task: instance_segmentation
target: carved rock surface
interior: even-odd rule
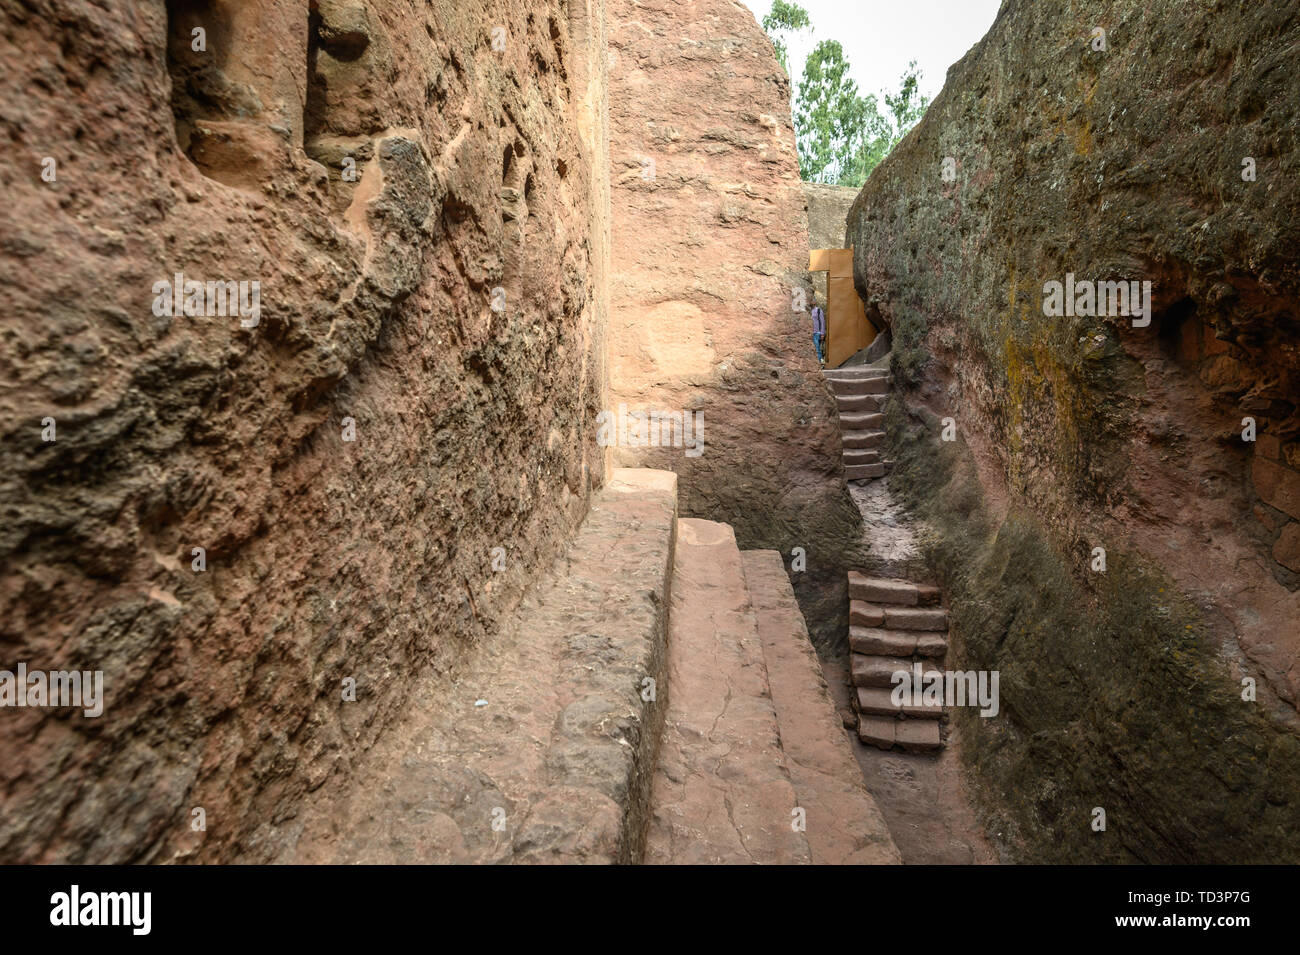
[[[1286,820],[1300,810],[1300,596],[1294,545],[1300,502],[1300,268],[1300,188],[1294,48],[1300,33],[1295,4],[1152,4],[1127,0],[1006,0],[988,36],[954,67],[922,122],[869,178],[849,215],[857,284],[871,313],[893,327],[893,371],[904,398],[886,413],[897,466],[890,485],[921,507],[937,531],[929,550],[951,588],[954,656],[966,667],[1001,669],[1002,719],[969,721],[973,758],[1010,851],[1042,861],[1248,862],[1300,860],[1300,839]],[[1122,315],[1055,317],[1044,314],[1046,282],[1151,281],[1153,315],[1145,328]],[[1091,832],[1087,815],[1100,804],[1113,822],[1104,839]],[[954,421],[958,443],[939,441],[944,418]],[[1244,678],[1258,684],[1258,700],[1242,700]],[[1108,551],[1105,573],[1092,568],[1099,545]],[[1255,420],[1257,441],[1242,440],[1246,417]]]
[[[741,549],[778,549],[789,562],[794,547],[807,552],[807,570],[792,577],[808,628],[820,649],[842,649],[847,625],[844,575],[860,535],[860,520],[845,488],[835,406],[819,372],[811,336],[807,216],[789,111],[790,84],[750,11],[726,0],[615,0],[610,5],[610,117],[612,248],[610,351],[611,409],[624,402],[629,411],[698,411],[704,420],[704,453],[691,458],[681,447],[618,447],[613,456],[622,465],[670,469],[679,473],[682,514],[732,524]]]
[[[604,399],[600,333],[604,260],[603,33],[589,3],[511,0],[486,13],[452,0],[418,6],[324,0],[318,5],[208,0],[124,4],[45,0],[0,11],[0,125],[12,158],[0,167],[0,280],[7,298],[0,353],[0,668],[103,670],[107,709],[97,720],[50,709],[6,709],[0,719],[0,861],[85,863],[262,858],[261,833],[290,814],[305,790],[340,781],[401,708],[419,670],[452,671],[465,642],[495,640],[498,621],[578,525],[604,469],[592,422]],[[199,282],[258,282],[259,308],[238,314],[158,314],[155,285],[179,274]],[[205,809],[206,832],[191,830],[191,809]],[[492,572],[492,548],[504,548],[504,571]],[[356,702],[343,702],[344,680],[355,680]]]

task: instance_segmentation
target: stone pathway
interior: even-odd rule
[[[996,864],[998,859],[976,818],[963,783],[960,762],[960,736],[955,732],[943,733],[943,706],[896,707],[890,698],[889,676],[900,666],[938,669],[947,654],[947,614],[939,605],[941,595],[932,585],[913,583],[929,577],[913,526],[890,492],[888,475],[868,481],[855,481],[846,467],[850,493],[863,518],[864,573],[850,573],[850,656],[822,661],[826,678],[867,787],[883,815],[906,864]],[[880,392],[879,408],[888,392]]]
[[[844,739],[834,703],[811,644],[780,555],[772,551],[740,552],[729,525],[681,518],[674,561],[667,660],[668,707],[659,761],[653,784],[646,861],[656,863],[799,863],[862,864],[899,863],[902,859]]]
[[[880,811],[868,793],[849,746],[845,746],[835,704],[809,636],[780,554],[774,551],[746,551],[741,553],[747,586],[753,604],[782,745],[800,806],[806,810],[807,835],[814,864],[870,864],[895,863],[901,860]]]
[[[729,525],[704,520],[680,519],[674,561],[667,661],[667,716],[651,797],[651,818],[645,861],[664,864],[719,863],[808,863],[812,856],[805,834],[791,827],[791,814],[798,803],[783,753],[755,619],[744,580],[739,549]]]

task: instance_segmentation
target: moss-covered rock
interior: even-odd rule
[[[891,483],[924,522],[926,558],[938,569],[952,609],[950,667],[1000,672],[998,716],[983,720],[974,709],[956,709],[985,824],[1004,852],[1015,860],[1045,862],[1242,863],[1300,860],[1300,742],[1244,697],[1197,608],[1182,596],[1173,580],[1139,553],[1110,550],[1106,572],[1080,577],[1077,558],[1063,551],[1046,526],[1026,509],[1013,509],[1000,522],[989,515],[968,449],[954,442],[937,452],[938,431],[894,400],[886,418],[898,462]],[[1096,807],[1106,810],[1106,832],[1091,828]]]
[[[1300,462],[1286,456],[1300,432],[1300,176],[1300,87],[1292,64],[1300,27],[1295,5],[1192,0],[1005,0],[990,33],[956,65],[923,120],[868,180],[848,216],[857,284],[869,310],[892,327],[898,404],[888,414],[898,468],[892,481],[928,523],[927,552],[953,601],[954,664],[1000,670],[1003,710],[991,721],[963,714],[969,756],[991,825],[1014,857],[1043,860],[1252,861],[1300,859],[1300,843],[1285,821],[1300,817],[1300,576],[1288,565],[1300,528]],[[1045,306],[1048,282],[1151,282],[1149,325],[1124,314],[1053,316]],[[1105,574],[1089,568],[1096,545],[1108,550]],[[1094,807],[1106,809],[1107,832],[1090,828]],[[940,442],[942,420],[952,419],[959,441]],[[1242,700],[1242,679],[1255,682],[1258,699]]]

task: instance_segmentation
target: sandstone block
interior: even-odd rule
[[[884,613],[883,609],[863,601],[850,599],[850,624],[865,627],[878,627],[884,624]]]
[[[880,716],[896,717],[900,715],[917,718],[938,719],[943,715],[943,705],[919,705],[905,704],[901,707],[894,704],[892,697],[892,690],[878,687],[856,687],[855,699],[858,710],[861,714]]]
[[[914,606],[918,601],[918,592],[916,586],[908,582],[873,578],[851,571],[848,576],[851,599],[880,603]]]
[[[947,611],[942,609],[885,607],[886,626],[899,629],[938,631],[946,630],[948,626]]]
[[[1300,471],[1296,471],[1257,455],[1253,460],[1252,474],[1256,490],[1265,502],[1285,512],[1292,517],[1300,520]]]
[[[901,631],[876,628],[850,626],[849,645],[854,652],[871,655],[902,657],[911,656],[916,650],[917,636],[915,631]]]
[[[892,717],[861,715],[858,719],[858,731],[859,739],[864,743],[886,749],[892,748],[895,741],[895,732],[899,721]]]

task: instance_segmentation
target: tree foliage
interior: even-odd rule
[[[772,8],[762,21],[762,27],[772,41],[778,60],[784,70],[789,74],[787,40],[789,35],[812,29],[808,12],[798,4],[785,2],[785,0],[773,0]]]
[[[792,109],[802,176],[803,180],[858,187],[923,115],[930,101],[919,92],[920,72],[914,59],[900,77],[897,93],[883,92],[884,110],[875,94],[862,95],[850,74],[850,65],[841,44],[835,40],[820,40],[805,62]],[[796,4],[774,0],[772,8],[762,21],[783,67],[789,73],[787,40],[795,33],[813,29],[807,12]]]

